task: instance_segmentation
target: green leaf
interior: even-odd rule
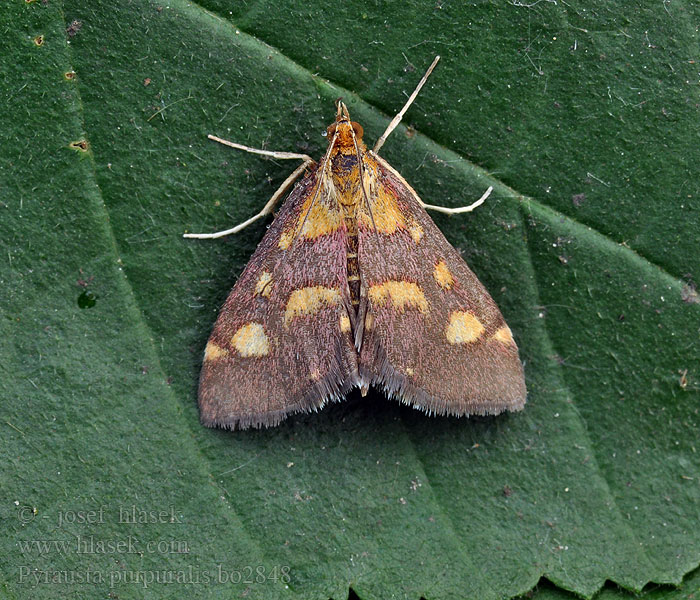
[[[698,589],[697,572],[682,580],[700,561],[700,456],[697,451],[700,374],[698,176],[697,7],[691,3],[419,2],[383,3],[168,3],[41,1],[3,4],[0,219],[2,458],[0,589],[7,598],[156,597],[345,598],[350,587],[361,598],[506,598],[526,593],[544,579],[534,596],[594,596],[607,581],[650,598],[688,597]],[[529,401],[524,413],[477,419],[430,418],[370,392],[265,431],[215,432],[198,424],[196,386],[203,348],[219,307],[266,229],[262,222],[221,241],[183,240],[182,232],[220,230],[254,215],[296,165],[237,152],[206,140],[208,132],[248,145],[320,155],[326,146],[321,134],[334,117],[333,100],[342,95],[370,141],[378,138],[436,53],[443,58],[422,94],[381,152],[430,204],[464,205],[494,184],[495,194],[474,214],[434,219],[491,291],[515,334],[526,369]],[[599,597],[632,596],[608,584]]]

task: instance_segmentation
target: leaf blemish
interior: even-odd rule
[[[74,37],[78,33],[81,28],[83,23],[78,20],[73,20],[70,24],[66,29],[66,33],[67,33],[69,37]]]
[[[78,297],[77,301],[78,307],[82,309],[91,308],[95,306],[97,298],[96,294],[89,290],[84,290]]]
[[[74,149],[84,152],[87,152],[89,148],[89,144],[88,144],[87,140],[79,140],[70,143],[69,146]]]

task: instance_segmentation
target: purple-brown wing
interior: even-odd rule
[[[356,338],[360,348],[359,369],[363,382],[380,386],[390,396],[431,413],[459,415],[500,413],[505,410],[519,410],[524,406],[526,394],[523,371],[511,332],[492,298],[455,249],[450,245],[419,203],[414,191],[385,160],[368,152],[364,159],[370,211],[364,210],[359,219],[358,256],[361,279],[361,297]]]
[[[358,384],[357,355],[352,342],[350,316],[351,305],[347,281],[346,234],[345,224],[333,194],[326,189],[316,167],[312,167],[290,194],[222,307],[207,346],[200,378],[199,395],[200,416],[204,425],[231,428],[274,426],[291,413],[318,409],[328,401],[342,398],[346,391]],[[320,177],[321,190],[315,194]]]

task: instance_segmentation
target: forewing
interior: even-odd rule
[[[510,331],[492,298],[455,249],[450,245],[419,203],[414,191],[388,163],[371,152],[365,155],[365,179],[371,211],[362,209],[358,224],[358,256],[362,291],[358,319],[359,369],[363,382],[380,386],[391,396],[429,412],[458,415],[475,414],[496,414],[505,410],[519,410],[524,406],[526,393],[522,366]]]
[[[346,391],[358,383],[357,356],[352,343],[348,308],[351,304],[347,282],[346,229],[331,186],[326,186],[321,173],[314,166],[291,192],[227,299],[221,310],[206,348],[199,386],[200,418],[205,425],[232,428],[244,428],[276,425],[290,413],[319,409],[327,401],[341,398]],[[315,196],[320,179],[321,190]]]

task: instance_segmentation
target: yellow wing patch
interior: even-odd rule
[[[447,266],[444,260],[440,260],[436,265],[434,269],[433,274],[435,280],[443,289],[448,290],[452,288],[454,284],[454,278],[451,272]]]
[[[349,317],[346,315],[341,315],[339,323],[341,332],[346,333],[350,331],[351,329],[351,323]]]
[[[303,205],[296,223],[291,228],[283,230],[278,243],[278,248],[285,250],[289,248],[297,235],[302,238],[311,240],[321,236],[330,234],[338,230],[343,222],[343,217],[340,211],[332,205],[328,183],[323,177],[320,182],[326,190],[326,198],[321,198],[321,194],[314,199],[315,192],[309,195]],[[300,230],[303,222],[303,230]]]
[[[335,232],[341,225],[343,219],[340,211],[321,202],[319,198],[308,213],[302,234],[305,239],[312,239]],[[300,218],[303,221],[306,211],[302,211]]]
[[[271,273],[267,271],[263,271],[260,275],[256,283],[254,295],[261,295],[269,298],[272,290],[272,278]]]
[[[507,325],[504,325],[496,331],[492,338],[493,339],[505,345],[515,345],[515,343],[511,331]]]
[[[205,350],[204,361],[211,361],[219,358],[228,356],[228,351],[224,348],[222,348],[211,341],[209,341],[206,346]]]
[[[396,196],[389,188],[379,182],[377,175],[377,163],[366,155],[364,165],[364,186],[371,204],[371,215],[367,208],[360,188],[358,201],[361,209],[357,215],[366,228],[375,228],[378,232],[390,235],[394,233],[399,229],[407,229],[407,224],[404,215],[397,201]]]
[[[281,235],[278,243],[278,247],[283,250],[285,250],[289,248],[293,241],[297,230],[295,228],[287,230],[284,230]]]
[[[412,239],[418,245],[424,235],[424,231],[421,225],[417,222],[413,222],[409,229]]]
[[[428,302],[421,288],[415,282],[390,280],[383,283],[370,286],[368,293],[370,301],[376,306],[383,306],[390,302],[400,313],[407,309],[417,309],[423,313],[428,312]]]
[[[485,328],[477,318],[472,313],[464,311],[453,311],[450,316],[450,320],[447,326],[445,333],[447,339],[450,344],[472,343],[479,339],[483,333]]]
[[[318,312],[321,308],[326,307],[334,306],[340,303],[341,298],[339,289],[321,286],[313,286],[294,290],[287,301],[284,318],[286,327],[294,317],[313,315]]]
[[[401,211],[394,195],[384,186],[376,186],[376,192],[372,204],[372,215],[374,220],[374,224],[379,232],[389,234],[395,233],[397,229],[405,229],[406,225],[405,218]]]
[[[234,348],[244,357],[261,357],[269,354],[270,345],[270,341],[264,330],[263,326],[259,323],[251,322],[244,325],[236,331],[231,341]]]

